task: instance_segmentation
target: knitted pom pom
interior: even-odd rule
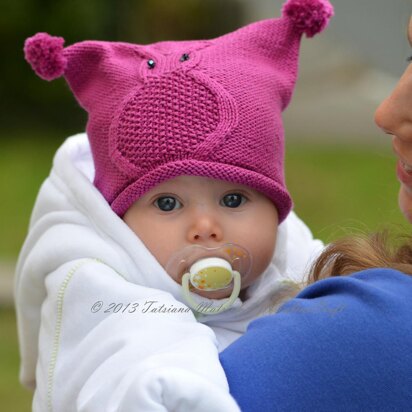
[[[37,75],[45,80],[51,81],[63,75],[67,65],[67,60],[63,53],[64,38],[60,37],[55,37],[45,33],[37,33],[37,34],[25,40],[24,51],[26,61],[30,64]]]
[[[289,18],[293,21],[295,28],[301,33],[306,33],[306,37],[312,37],[323,30],[327,25],[334,12],[333,7],[328,0],[288,0],[284,5],[282,9],[282,15]]]

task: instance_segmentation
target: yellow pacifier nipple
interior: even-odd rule
[[[213,291],[228,287],[230,284],[233,278],[231,265],[224,259],[211,257],[203,259],[193,264],[189,270],[191,283],[196,289],[207,291]]]
[[[224,259],[215,257],[201,259],[196,262],[190,267],[189,272],[185,273],[182,278],[182,286],[185,297],[190,306],[197,311],[206,314],[215,314],[228,310],[239,294],[241,283],[240,273],[232,269],[231,264]],[[233,289],[229,300],[225,303],[218,307],[213,307],[196,303],[190,294],[189,285],[189,281],[194,288],[203,291],[214,291],[224,289],[230,286],[233,280]]]

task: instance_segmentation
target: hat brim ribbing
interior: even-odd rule
[[[135,201],[157,185],[168,180],[182,175],[201,176],[247,185],[263,194],[271,200],[276,206],[278,213],[279,223],[285,219],[292,208],[293,204],[290,196],[283,184],[261,174],[253,171],[244,169],[236,166],[204,161],[194,160],[181,160],[165,164],[151,171],[125,188],[114,200],[111,204],[112,210],[122,217]]]

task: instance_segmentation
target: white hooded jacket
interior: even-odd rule
[[[101,194],[93,185],[94,167],[86,134],[80,134],[67,139],[56,153],[50,175],[41,186],[32,215],[28,235],[20,254],[16,271],[15,294],[21,361],[20,380],[26,386],[35,389],[33,411],[212,411],[238,411],[238,407],[230,395],[225,375],[219,362],[218,353],[244,333],[250,321],[277,305],[287,279],[300,281],[309,264],[323,246],[293,212],[279,227],[275,254],[269,267],[248,290],[246,301],[237,299],[231,309],[220,314],[195,316],[185,305],[180,286],[170,278],[155,258],[128,226],[112,210]]]

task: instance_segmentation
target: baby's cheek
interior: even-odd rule
[[[172,254],[172,252],[170,249],[170,244],[161,237],[154,236],[152,231],[145,233],[140,233],[140,236],[138,236],[142,242],[148,250],[155,258],[162,267],[165,268],[169,258]]]
[[[255,252],[257,252],[257,257],[260,263],[260,270],[263,272],[267,267],[271,261],[273,257],[275,251],[276,243],[276,232],[273,231],[266,234],[266,236],[262,236],[261,241],[259,244],[259,249]]]
[[[266,248],[264,252],[263,254],[262,252],[261,263],[263,267],[262,270],[263,272],[267,267],[271,261],[274,253],[274,249],[272,247],[271,249],[267,248]]]
[[[255,250],[253,254],[253,261],[252,265],[253,276],[256,280],[266,269],[269,265],[272,259],[274,251],[274,248],[266,243],[262,243],[260,248]]]

